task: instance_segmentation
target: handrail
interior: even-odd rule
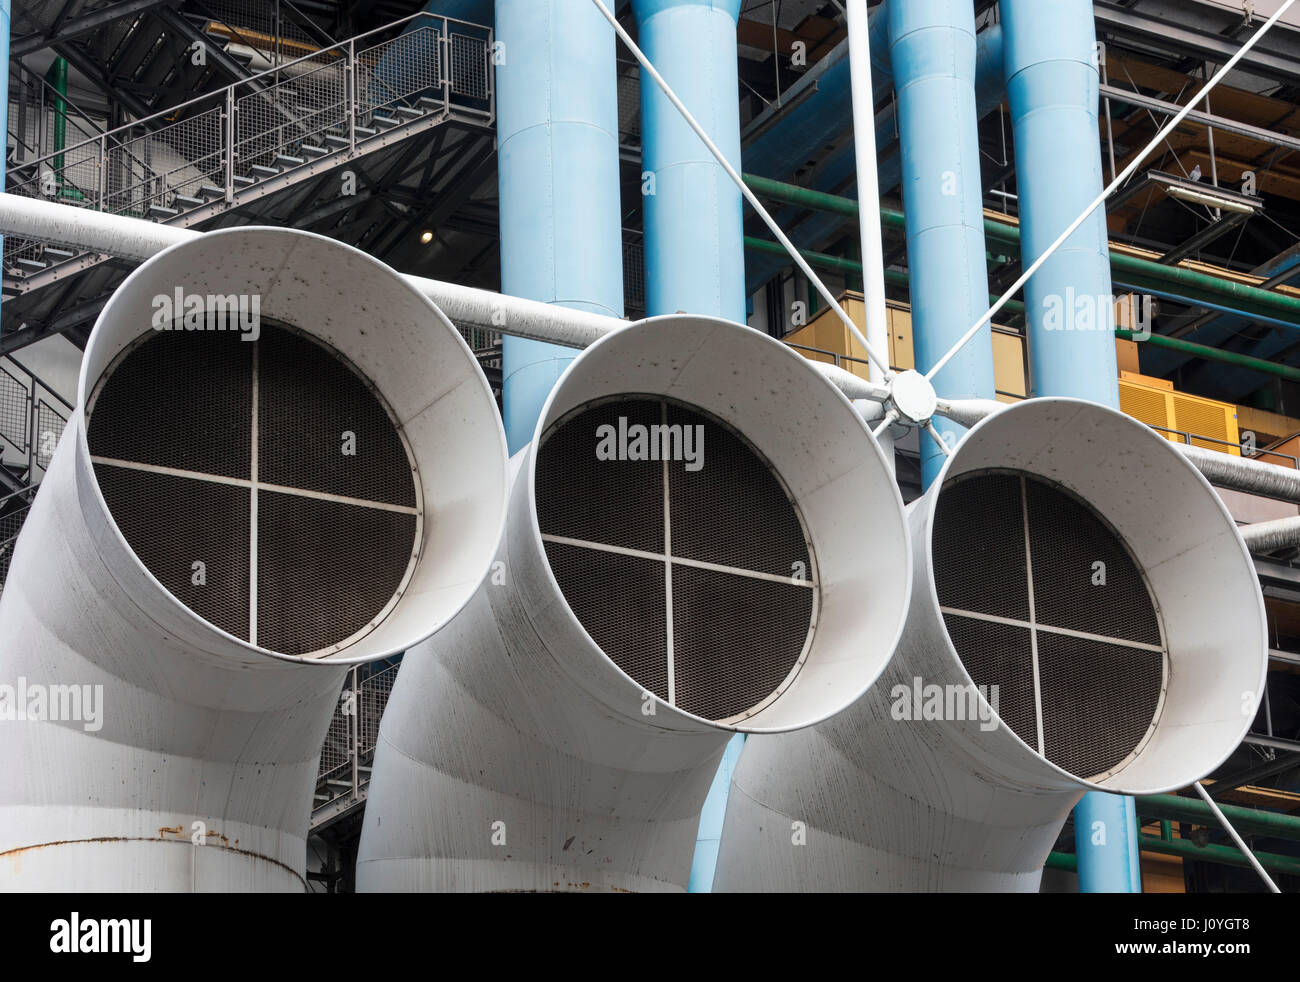
[[[203,102],[214,101],[218,95],[243,87],[252,87],[252,84],[300,63],[337,51],[340,57],[345,57],[349,43],[355,44],[366,38],[385,33],[404,23],[422,18],[448,24],[460,24],[478,31],[489,30],[486,26],[456,18],[421,11],[349,39],[254,74],[224,87],[172,106],[151,115],[130,122],[76,144],[67,145],[61,153],[68,154],[92,144],[99,144],[118,133],[143,127],[162,119],[170,124],[178,121],[174,117],[183,110]],[[60,154],[52,153],[41,158],[22,162],[18,169],[26,169],[46,162]]]

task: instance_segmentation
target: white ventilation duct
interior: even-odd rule
[[[358,890],[684,891],[704,798],[731,732],[783,732],[818,722],[849,706],[875,679],[893,653],[907,608],[910,563],[901,500],[881,453],[847,400],[788,348],[758,332],[710,317],[670,316],[641,321],[595,343],[577,358],[549,396],[531,445],[517,455],[506,533],[494,572],[456,621],[407,657],[382,721],[357,868]],[[639,460],[637,427],[676,439],[668,460]]]
[[[303,890],[307,830],[320,748],[349,666],[400,652],[422,641],[462,608],[478,586],[501,540],[507,497],[505,444],[492,394],[468,347],[439,311],[388,267],[353,249],[315,235],[268,227],[211,232],[158,254],[131,275],[105,306],[84,354],[78,402],[20,537],[0,606],[0,710],[29,719],[4,723],[0,760],[0,888],[11,890]],[[243,331],[227,330],[235,319],[208,295],[244,303]]]
[[[1170,444],[1131,418],[1090,403],[1041,398],[1005,409],[971,430],[928,493],[908,508],[915,559],[911,609],[898,654],[867,696],[834,720],[800,733],[749,740],[733,778],[714,889],[721,890],[1033,891],[1064,819],[1084,790],[1150,795],[1182,788],[1208,774],[1234,751],[1251,723],[1267,664],[1264,610],[1252,563],[1230,516],[1207,482]],[[998,714],[982,694],[971,700],[969,687],[998,685]]]

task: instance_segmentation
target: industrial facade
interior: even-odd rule
[[[1300,172],[1300,5],[1291,0],[336,0],[2,0],[7,77],[0,379],[0,887],[4,892],[924,892],[1247,893],[1300,890]]]

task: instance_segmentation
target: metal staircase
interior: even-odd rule
[[[182,104],[9,168],[8,192],[57,200],[69,205],[190,227],[426,131],[448,120],[490,128],[494,122],[491,28],[422,13],[289,61]],[[104,262],[108,256],[76,252],[58,245],[9,235],[4,241],[3,274],[6,295],[27,293]],[[227,32],[218,32],[213,44],[231,45]]]

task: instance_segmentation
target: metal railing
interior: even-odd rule
[[[289,168],[337,154],[350,153],[382,131],[431,115],[471,117],[490,123],[494,117],[491,28],[422,12],[272,68],[169,109],[12,167],[6,180],[9,193],[52,199],[97,211],[167,221],[221,199],[235,204],[236,193]],[[32,269],[47,261],[45,243],[10,235],[4,241],[5,269]]]
[[[368,770],[377,742],[380,723],[400,665],[384,668],[367,676],[364,667],[355,667],[350,671],[321,751],[316,809],[335,804],[341,799],[360,800],[364,786],[368,783]]]
[[[19,534],[28,514],[35,491],[35,486],[30,486],[0,497],[0,592],[3,592],[13,553]]]
[[[35,485],[48,465],[74,407],[53,388],[15,359],[9,356],[0,362],[0,459],[10,471],[19,473],[22,483]]]

